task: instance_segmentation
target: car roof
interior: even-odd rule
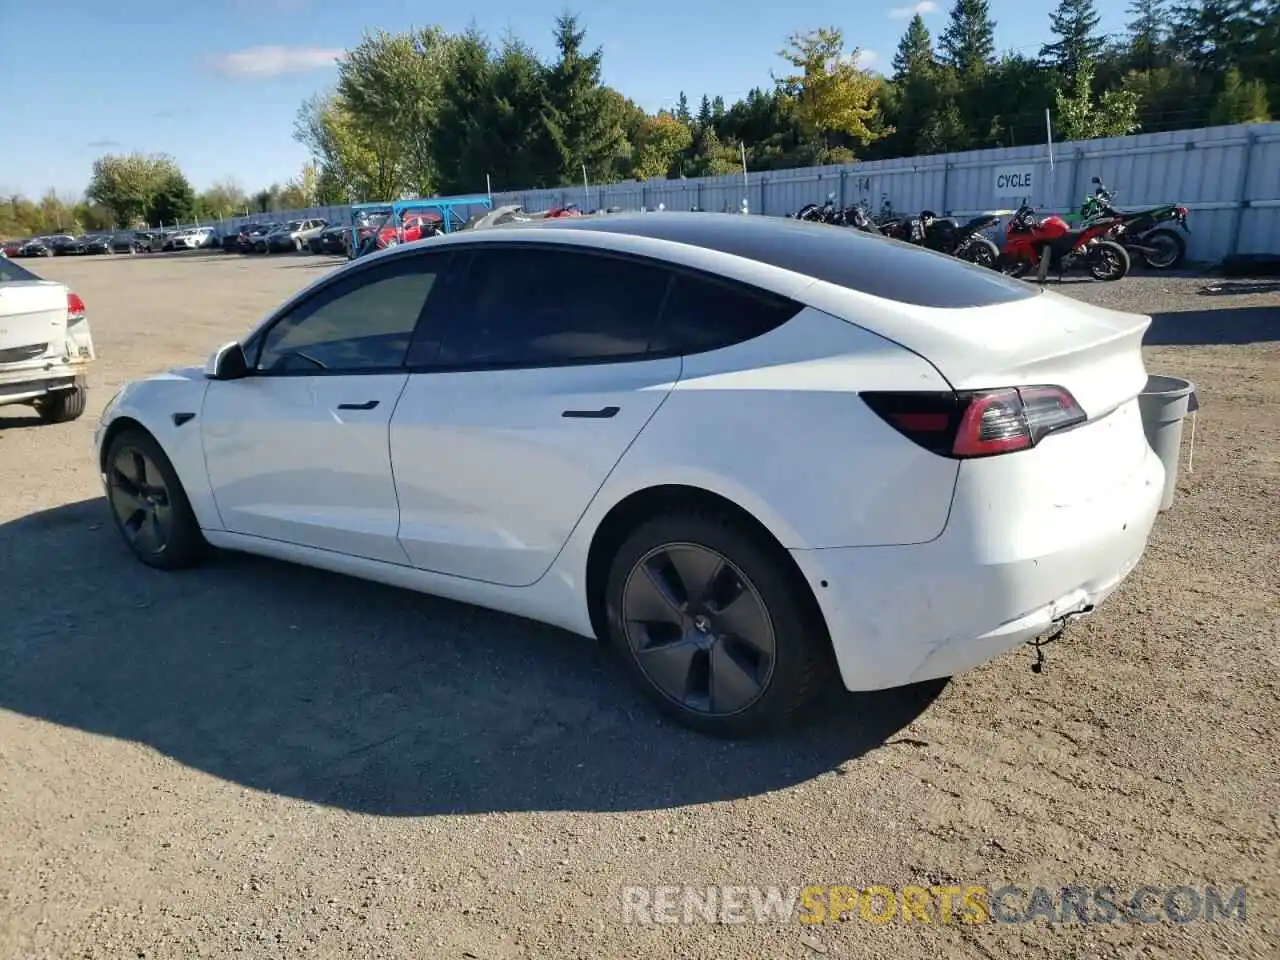
[[[746,259],[884,299],[925,307],[955,308],[1020,300],[1036,296],[1039,291],[1033,286],[943,254],[851,228],[760,215],[660,212],[539,220],[485,232],[492,241],[508,230],[552,242],[560,231],[643,238],[686,245]]]

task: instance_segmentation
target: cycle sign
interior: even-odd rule
[[[994,195],[998,197],[1030,197],[1033,193],[1035,177],[1034,173],[1035,169],[1034,165],[1023,165],[997,168],[994,173]]]

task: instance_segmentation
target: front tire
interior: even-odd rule
[[[83,415],[87,406],[87,388],[80,382],[73,388],[49,393],[35,402],[35,408],[40,419],[46,423],[61,423],[74,421]]]
[[[1143,253],[1142,257],[1148,267],[1158,270],[1172,269],[1180,264],[1185,257],[1186,241],[1179,233],[1171,229],[1159,228],[1141,238],[1141,242],[1144,247],[1155,248],[1156,253]]]
[[[683,512],[658,516],[636,527],[613,558],[606,588],[607,641],[621,658],[632,679],[660,710],[682,725],[710,735],[731,738],[749,737],[777,730],[791,722],[825,685],[833,662],[824,623],[778,547],[732,517],[715,513]]]
[[[1129,254],[1120,244],[1113,241],[1100,241],[1088,251],[1088,270],[1093,279],[1106,282],[1112,282],[1124,278],[1129,272],[1131,265]]]
[[[156,569],[173,570],[193,566],[203,557],[206,544],[183,487],[167,455],[150,434],[138,428],[127,428],[112,439],[105,457],[106,486],[113,520],[127,547],[143,563]]]

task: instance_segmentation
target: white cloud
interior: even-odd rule
[[[332,67],[335,60],[343,55],[344,50],[316,47],[260,46],[210,57],[210,62],[214,70],[229,76],[254,77],[265,77],[305,72]]]
[[[938,11],[938,3],[933,0],[921,0],[914,4],[890,9],[888,14],[891,19],[909,19],[918,14],[923,15]]]
[[[868,69],[880,59],[879,54],[873,50],[859,50],[856,57],[856,65],[862,69]]]

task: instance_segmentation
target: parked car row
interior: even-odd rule
[[[140,230],[87,234],[78,237],[66,234],[43,236],[5,241],[0,248],[6,257],[42,257],[123,253],[144,253],[217,247],[220,241],[217,231],[210,227],[195,227],[175,230]]]
[[[307,218],[278,222],[266,221],[245,223],[237,231],[225,234],[220,241],[221,248],[226,252],[253,253],[312,252],[311,241],[318,239],[330,228],[328,222],[322,218]]]

